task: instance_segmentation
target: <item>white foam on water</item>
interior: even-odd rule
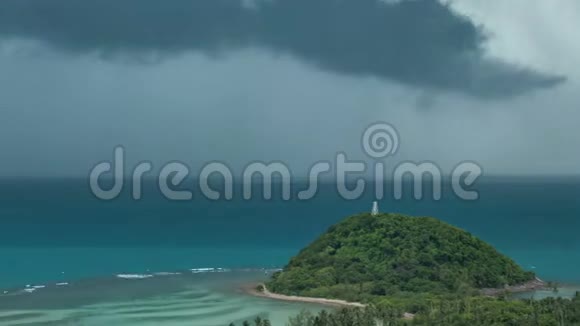
[[[145,279],[149,278],[154,277],[154,275],[148,274],[117,274],[116,276],[117,278],[126,279]]]
[[[195,268],[189,270],[193,273],[205,273],[222,272],[227,272],[231,271],[229,269],[221,268]]]
[[[33,285],[27,284],[23,290],[22,291],[22,292],[27,293],[32,293],[39,289],[42,289],[46,287],[45,285]],[[3,293],[5,294],[8,292],[6,291]]]
[[[155,273],[152,275],[159,276],[168,276],[181,275],[181,273],[177,272],[157,272],[159,273]]]

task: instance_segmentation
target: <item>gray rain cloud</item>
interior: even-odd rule
[[[562,76],[547,74],[487,57],[484,50],[486,35],[482,28],[437,0],[407,1],[363,0],[173,0],[169,1],[153,0],[1,0],[0,5],[0,39],[28,39],[37,40],[69,53],[97,53],[105,57],[152,55],[162,57],[190,51],[198,51],[217,57],[228,54],[228,50],[253,47],[264,48],[273,52],[292,56],[327,71],[354,76],[370,76],[394,81],[427,90],[443,90],[472,96],[483,99],[496,99],[509,98],[540,89],[551,88],[566,80]]]

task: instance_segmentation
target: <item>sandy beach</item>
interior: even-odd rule
[[[363,308],[367,306],[361,303],[351,302],[340,300],[320,298],[305,297],[297,296],[290,296],[273,293],[268,290],[264,284],[252,284],[243,287],[242,290],[246,293],[254,296],[277,300],[292,302],[310,303],[323,305],[335,307],[348,307]],[[257,289],[261,285],[263,288],[262,292]]]
[[[272,293],[266,288],[264,284],[256,284],[252,285],[249,285],[243,288],[244,292],[250,295],[276,300],[286,301],[291,302],[296,302],[318,304],[333,307],[337,307],[364,308],[368,306],[362,303],[343,301],[345,300],[336,300],[332,299],[318,298],[295,296],[290,296]],[[407,320],[411,320],[416,316],[413,314],[405,312],[400,318]],[[262,292],[257,289],[259,285],[263,286]]]

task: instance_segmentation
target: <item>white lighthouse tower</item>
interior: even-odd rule
[[[378,203],[377,201],[374,201],[372,207],[371,215],[373,216],[377,216],[379,214],[379,210]]]

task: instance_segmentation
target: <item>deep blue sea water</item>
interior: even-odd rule
[[[257,199],[246,201],[240,199],[215,201],[205,200],[198,194],[189,202],[172,202],[161,197],[153,181],[147,183],[142,201],[131,200],[128,188],[119,199],[108,202],[101,201],[92,196],[86,180],[68,179],[15,179],[0,179],[0,288],[15,287],[31,284],[108,276],[118,273],[145,273],[207,267],[241,268],[246,267],[281,267],[293,255],[333,224],[350,215],[369,210],[374,199],[370,191],[361,199],[352,202],[341,199],[332,184],[325,184],[314,199],[304,202],[296,200],[284,201],[275,195],[272,201]],[[574,283],[580,281],[580,177],[542,178],[487,177],[476,184],[481,199],[471,202],[460,201],[447,189],[441,201],[428,200],[416,201],[409,194],[402,200],[385,199],[380,201],[380,209],[384,211],[436,217],[467,230],[487,241],[545,279]]]

